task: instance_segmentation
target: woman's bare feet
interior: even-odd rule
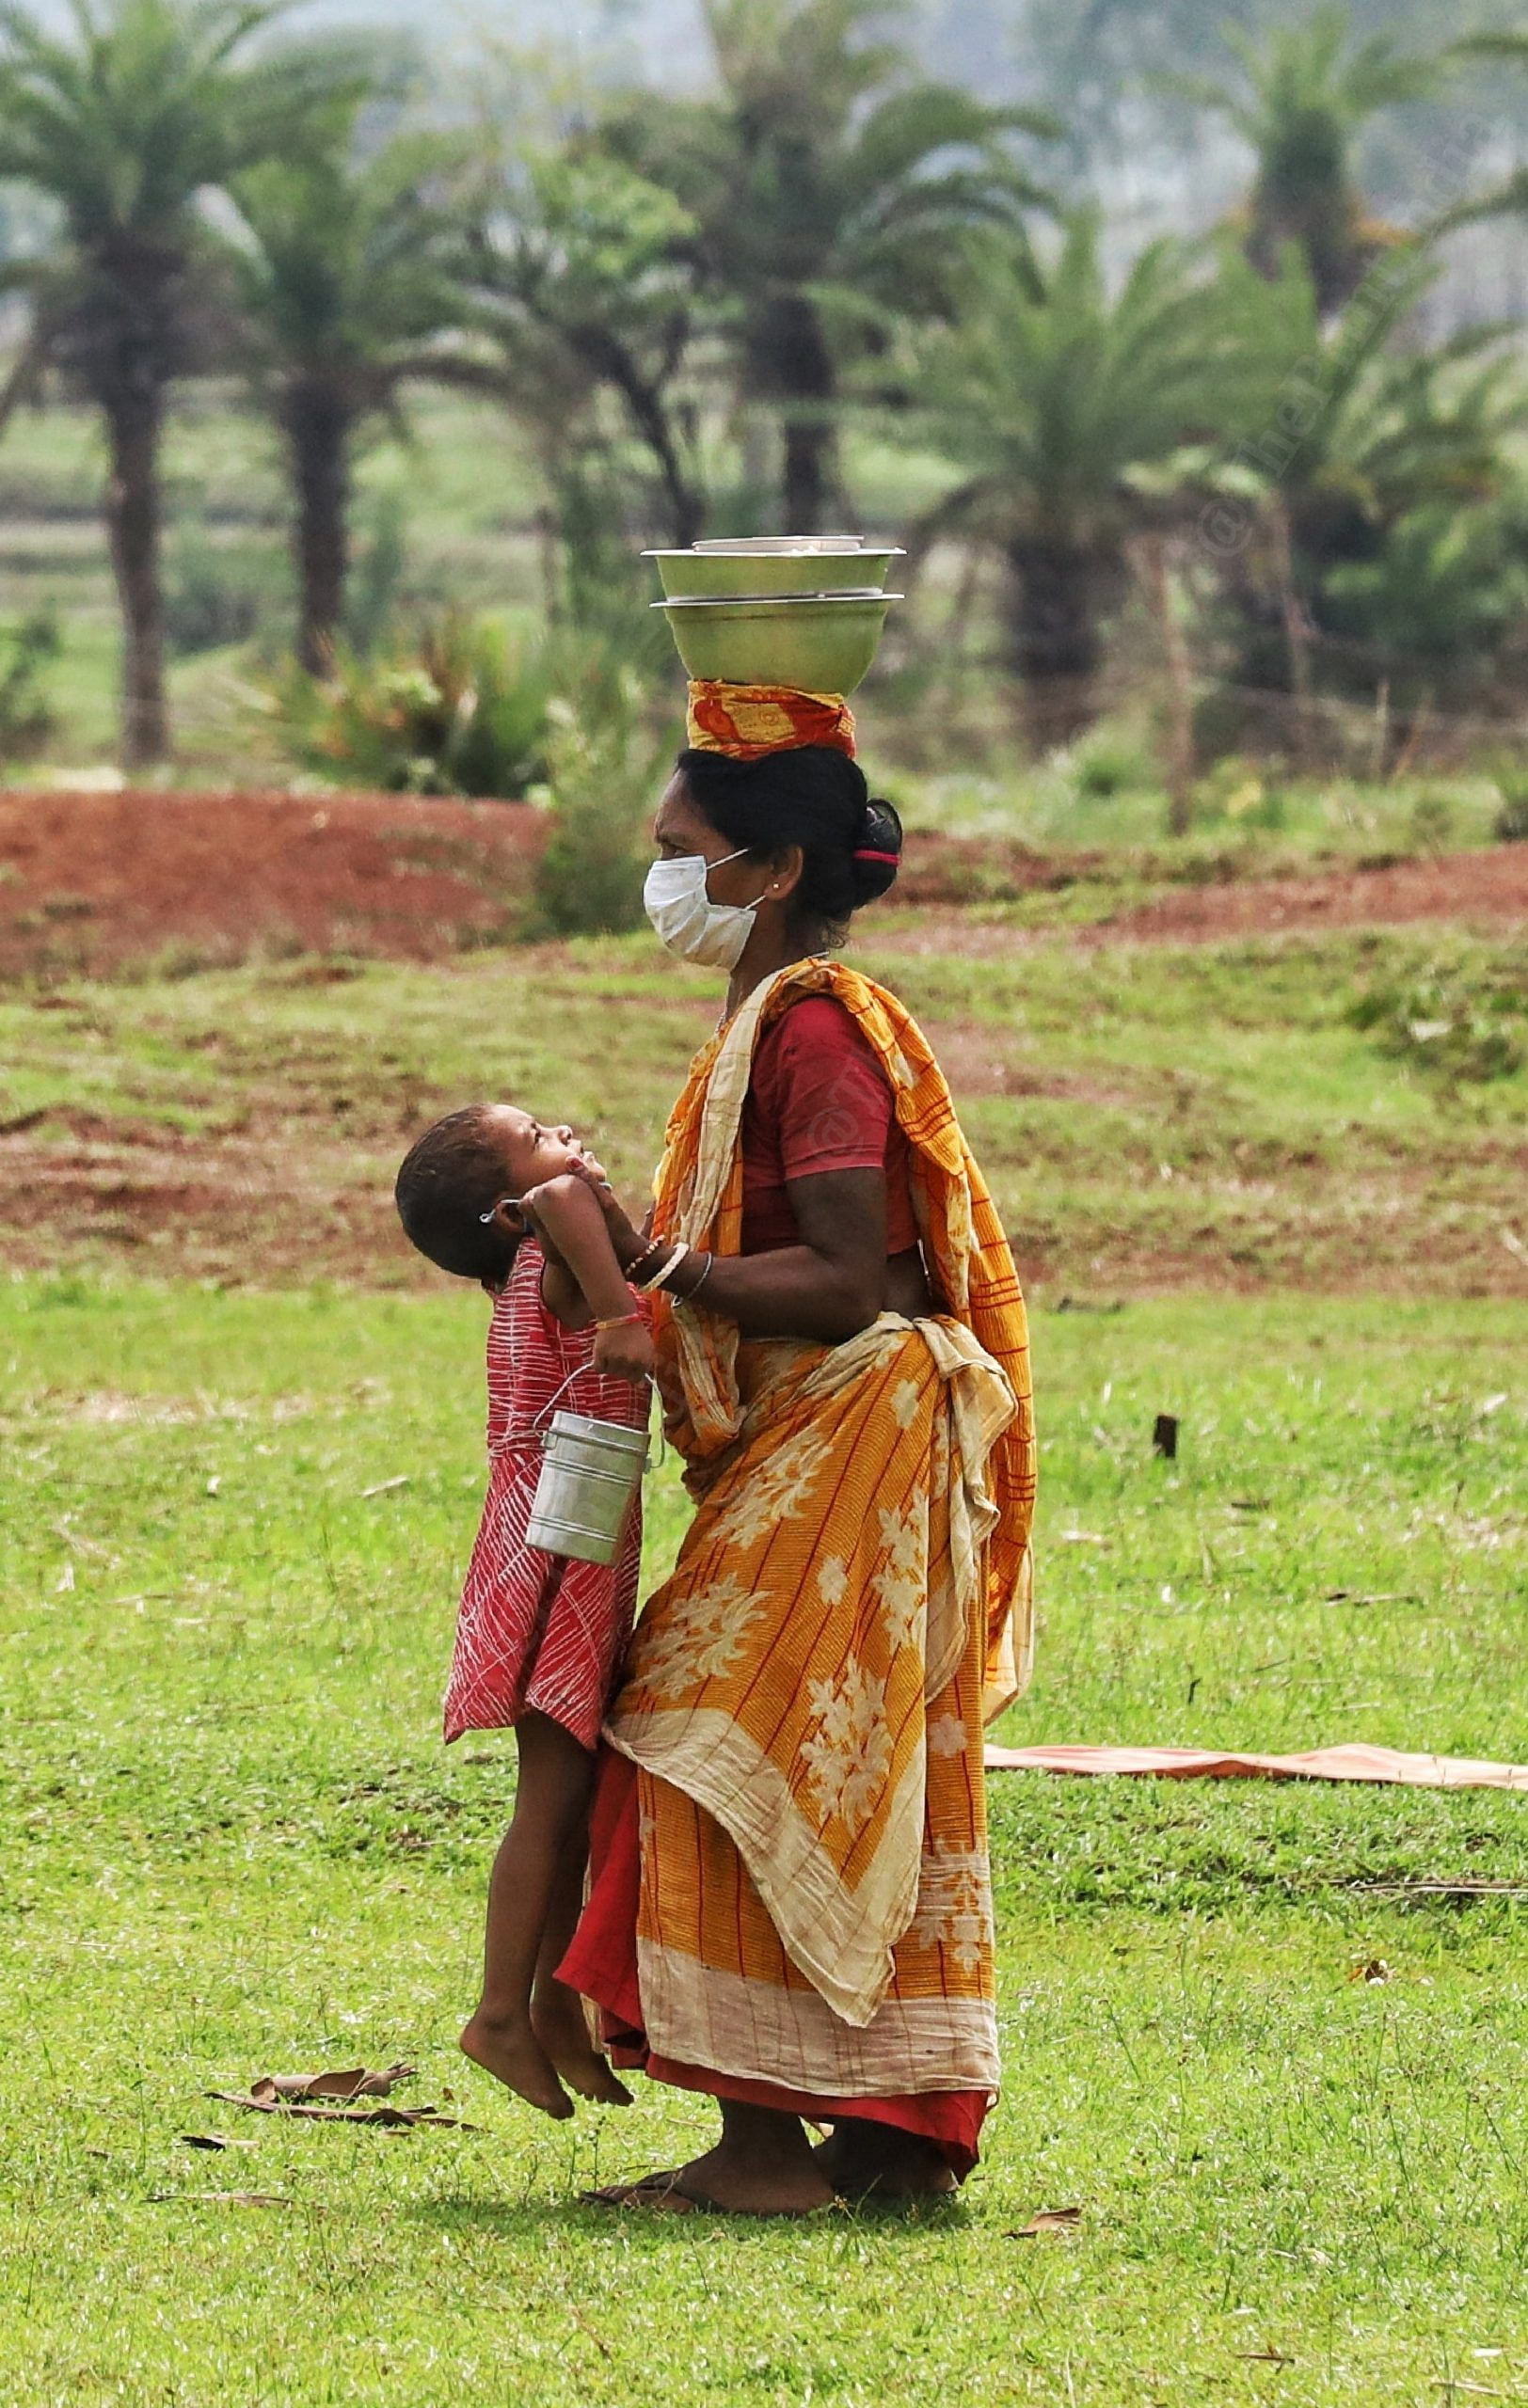
[[[867,2119],[841,2118],[830,2137],[812,2152],[820,2173],[840,2196],[852,2201],[872,2198],[891,2200],[947,2197],[958,2191],[957,2179],[938,2146],[929,2139]]]
[[[604,2056],[593,2044],[580,1994],[560,1982],[550,1980],[538,1987],[531,2006],[532,2032],[561,2080],[581,2097],[600,2103],[622,2105],[631,2103],[631,2095]]]
[[[460,2035],[460,2047],[467,2056],[533,2105],[560,2121],[573,2116],[575,2107],[559,2082],[556,2067],[526,2019],[491,2020],[480,2009],[470,2020]]]
[[[708,2210],[752,2216],[802,2217],[833,2206],[836,2192],[818,2162],[799,2120],[788,2114],[724,2101],[724,2135],[716,2147],[675,2171],[585,2194],[593,2204],[676,2211]]]
[[[617,2184],[583,2194],[588,2204],[674,2212],[711,2211],[758,2217],[795,2218],[816,2213],[835,2204],[836,2194],[821,2175],[811,2168],[772,2168],[739,2162],[723,2144],[677,2169],[656,2174],[629,2184]]]

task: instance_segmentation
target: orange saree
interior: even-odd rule
[[[889,1313],[845,1344],[749,1339],[696,1306],[661,1304],[658,1331],[669,1430],[698,1507],[675,1569],[642,1614],[606,1735],[623,1763],[602,1781],[590,1901],[562,1975],[596,2002],[612,2053],[673,2082],[816,2114],[878,2115],[936,2137],[963,2172],[998,2076],[981,1740],[983,1718],[1024,1686],[1032,1646],[1027,1548],[1034,1493],[1034,1450],[1024,1308],[1008,1247],[928,1044],[897,999],[841,964],[810,960],[764,984],[697,1059],[670,1123],[658,1185],[656,1228],[724,1254],[738,1250],[742,1213],[741,1113],[758,1035],[802,991],[829,991],[848,1008],[885,1070],[909,1146],[914,1206],[941,1313],[915,1322]]]

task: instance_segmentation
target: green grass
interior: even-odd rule
[[[1349,1023],[1353,997],[1449,960],[1467,983],[1523,982],[1520,947],[1433,929],[1288,938],[1203,947],[1078,947],[968,918],[959,942],[908,911],[851,957],[887,975],[934,1036],[1031,1282],[1098,1298],[1160,1286],[1377,1283],[1455,1292],[1521,1291],[1521,1203],[1523,1074],[1453,1089]],[[273,1284],[329,1272],[396,1281],[411,1276],[387,1199],[402,1148],[431,1114],[483,1095],[516,1095],[586,1127],[625,1190],[643,1192],[668,1102],[715,1012],[715,979],[663,965],[645,933],[629,940],[467,955],[441,965],[284,963],[0,995],[0,1123],[38,1111],[50,1116],[8,1154],[25,1201],[14,1259],[38,1264],[124,1259]],[[64,918],[51,934],[63,968],[75,925]]]
[[[171,2400],[180,2408],[478,2400],[1028,2401],[1106,2408],[1210,2400],[1375,2408],[1528,2388],[1525,1909],[1519,1900],[1425,1905],[1388,1893],[1425,1875],[1528,1882],[1528,1799],[1503,1795],[995,1779],[1006,2084],[986,2162],[959,2209],[912,2220],[839,2215],[810,2230],[603,2222],[571,2203],[577,2184],[671,2160],[707,2129],[701,2104],[646,2089],[634,2111],[544,2126],[459,2064],[451,2039],[470,1990],[484,1868],[510,1799],[509,1752],[495,1736],[442,1752],[437,1715],[454,1592],[480,1491],[479,1297],[466,1291],[247,1293],[63,1277],[0,1290],[4,1858],[0,2395],[34,2402]],[[1182,1299],[1035,1319],[1044,1450],[1040,1673],[1002,1735],[1294,1747],[1346,1738],[1528,1758],[1520,1689],[1526,1310],[1500,1305]],[[475,2133],[274,2127],[201,2096],[262,2071],[399,2055],[422,2067],[414,2097],[454,2099]],[[651,1565],[676,1543],[679,1513],[666,1474],[650,1521]],[[1033,2210],[1080,2206],[1074,2234],[1016,2239]],[[1181,1415],[1179,1463],[1151,1455],[1152,1416]],[[176,2136],[212,2129],[253,2147],[194,2154]],[[1382,1956],[1391,1981],[1349,1978]]]
[[[178,752],[168,781],[195,784],[260,774],[279,783],[295,768],[272,743],[268,725],[240,699],[242,687],[263,678],[291,636],[291,583],[286,547],[290,503],[276,435],[230,391],[209,387],[189,389],[170,420],[164,452],[168,522],[165,580],[173,596],[183,543],[199,531],[234,584],[253,578],[268,600],[253,642],[171,661],[169,686]],[[410,413],[410,432],[368,445],[358,459],[353,532],[359,583],[380,510],[395,510],[406,557],[397,602],[417,616],[454,605],[470,610],[540,605],[541,571],[534,518],[542,496],[523,441],[507,414],[467,397],[427,393]],[[40,766],[76,768],[114,757],[119,627],[99,502],[105,466],[98,422],[88,407],[59,403],[14,418],[0,443],[0,568],[4,568],[5,613],[51,606],[63,623],[64,654],[47,687],[59,723]],[[39,764],[8,764],[8,783],[25,784]]]

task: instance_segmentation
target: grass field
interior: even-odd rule
[[[1426,1292],[1524,1293],[1522,1077],[1454,1079],[1413,1043],[1393,1052],[1349,1016],[1361,997],[1395,992],[1413,1015],[1484,1012],[1488,1023],[1528,1038],[1521,943],[1424,927],[1195,946],[1077,946],[1058,934],[1025,936],[1001,916],[927,920],[909,911],[888,920],[858,958],[894,982],[934,1036],[1032,1282],[1097,1299],[1164,1287],[1379,1284]],[[398,1156],[427,1117],[477,1095],[511,1096],[585,1128],[625,1189],[641,1192],[667,1103],[714,1013],[714,980],[664,968],[645,938],[478,954],[426,967],[377,962],[264,962],[231,971],[0,992],[0,1206],[16,1229],[13,1261],[121,1265],[275,1285],[334,1274],[390,1284],[419,1275],[398,1241],[388,1196]]]
[[[438,1716],[454,1601],[481,1490],[481,1297],[431,1279],[400,1246],[387,1190],[401,1148],[436,1109],[504,1092],[583,1122],[635,1193],[684,1062],[715,1013],[715,981],[663,967],[642,939],[464,953],[433,964],[276,958],[210,968],[194,952],[111,984],[53,973],[1,992],[0,1580],[0,2400],[231,2408],[717,2400],[778,2408],[1030,2400],[1049,2408],[1431,2408],[1528,2396],[1528,1800],[1514,1795],[994,1777],[992,1798],[1006,2083],[984,2163],[957,2207],[768,2230],[724,2222],[606,2222],[575,2202],[581,2184],[676,2161],[707,2130],[701,2104],[645,2086],[632,2110],[544,2125],[460,2061],[485,1866],[513,1797],[510,1751],[497,1736],[442,1751]],[[1521,1677],[1528,1406],[1522,1069],[1477,1078],[1472,1046],[1524,1034],[1520,944],[1441,925],[1149,945],[1039,920],[1033,900],[888,915],[864,953],[933,1031],[1032,1284],[1043,1453],[1039,1673],[1000,1737],[1299,1748],[1345,1739],[1528,1761]],[[276,2124],[206,2099],[262,2073],[401,2058],[467,2131]],[[648,1571],[660,1571],[682,1527],[671,1469],[652,1488]],[[1181,1418],[1178,1463],[1152,1455],[1159,1411]],[[1032,2213],[1065,2206],[1074,2226],[1027,2237]]]
[[[645,2089],[635,2109],[544,2126],[462,2065],[451,2044],[471,1981],[483,1868],[509,1803],[507,1751],[493,1739],[441,1752],[437,1716],[452,1601],[480,1485],[477,1297],[324,1291],[266,1295],[66,1277],[12,1281],[4,1296],[4,2291],[0,2393],[21,2402],[267,2403],[646,2400],[1138,2403],[1429,2403],[1528,2392],[1528,1983],[1523,1947],[1528,1819],[1518,1797],[994,1779],[1006,2084],[986,2162],[959,2206],[906,2221],[838,2213],[811,2229],[605,2221],[571,2202],[577,2184],[673,2160],[706,2126],[700,2104]],[[1528,1757],[1520,1691],[1525,1310],[1502,1305],[1171,1299],[1098,1315],[1040,1311],[1035,1339],[1046,1439],[1040,1677],[1003,1735],[1290,1746],[1345,1738]],[[274,2126],[203,2098],[262,2072],[404,2056],[471,2132]],[[1507,1881],[1520,1894],[1427,1901],[1406,1892],[1424,1877]],[[1183,1417],[1180,1463],[1152,1457],[1151,1416]],[[674,1545],[679,1516],[668,1489],[651,1517],[653,1562]],[[1021,2238],[1032,2211],[1080,2207],[1074,2231]],[[248,2146],[197,2153],[179,2135],[211,2131]]]

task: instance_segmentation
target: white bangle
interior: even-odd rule
[[[666,1286],[675,1271],[691,1251],[689,1246],[681,1242],[675,1246],[657,1271],[642,1284],[640,1292],[649,1294]]]

